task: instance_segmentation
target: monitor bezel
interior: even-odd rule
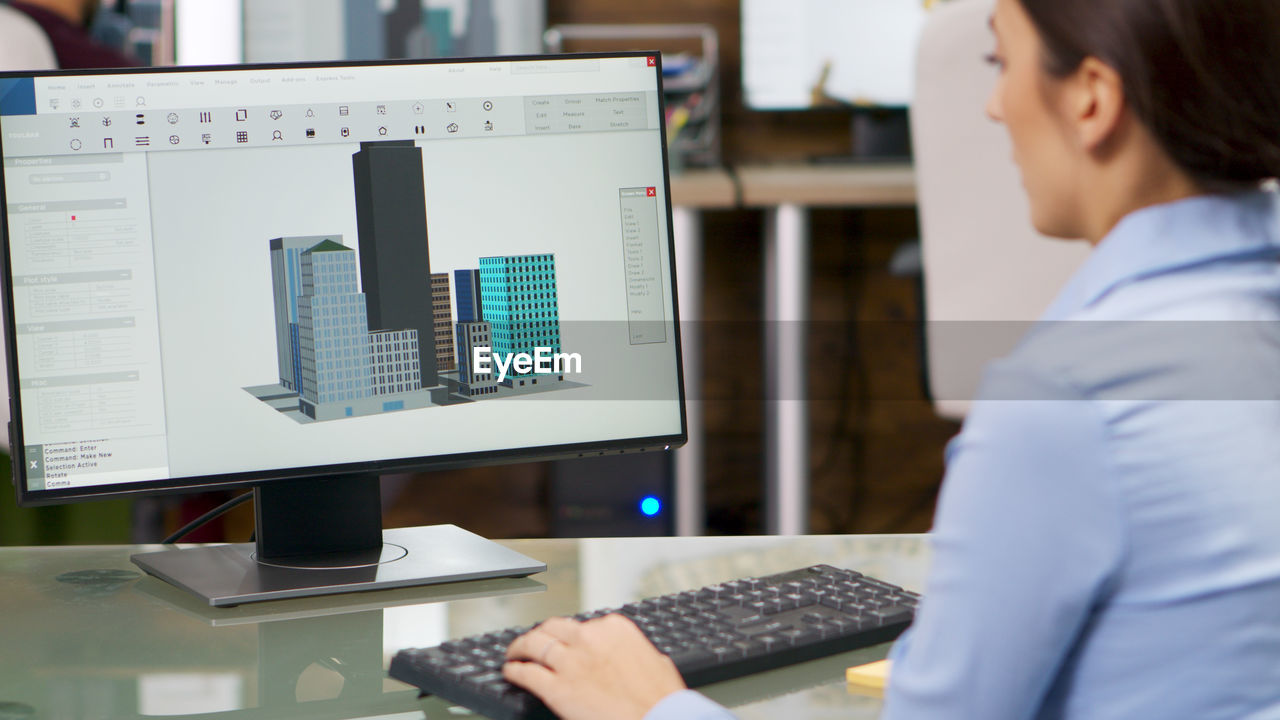
[[[668,450],[686,443],[688,432],[671,195],[671,185],[661,51],[647,51],[604,52],[446,58],[152,67],[101,69],[35,70],[0,72],[0,79],[81,76],[94,76],[365,67],[414,66],[599,59],[657,58],[654,67],[658,104],[658,130],[662,159],[671,296],[680,431],[676,434],[461,453],[171,478],[161,480],[49,490],[29,490],[26,481],[21,404],[18,381],[16,320],[13,307],[12,271],[7,210],[0,213],[0,251],[3,274],[0,278],[5,306],[3,318],[10,415],[8,431],[13,485],[19,506],[29,507],[140,496],[198,492],[252,487],[278,481],[366,473],[417,472]],[[0,209],[8,206],[3,171],[0,166]],[[3,155],[3,133],[0,133],[0,159]]]

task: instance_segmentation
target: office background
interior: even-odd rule
[[[925,393],[919,266],[913,251],[919,231],[914,207],[813,210],[811,217],[810,329],[808,343],[809,529],[818,533],[920,532],[928,529],[942,472],[942,449],[959,425],[937,417]],[[701,336],[702,366],[685,370],[701,377],[700,389],[689,399],[702,401],[706,531],[711,534],[763,533],[765,419],[771,408],[765,389],[764,258],[766,219],[763,209],[703,210],[703,274],[700,321],[684,328]],[[645,3],[619,3],[614,0],[545,0],[545,27],[572,25],[704,24],[715,30],[721,119],[720,160],[730,169],[746,164],[800,162],[850,153],[852,109],[834,109],[764,113],[745,107],[741,85],[741,4],[736,0],[651,0]],[[589,524],[572,522],[601,500],[572,490],[617,482],[619,466],[587,463],[539,463],[439,472],[387,480],[385,525],[391,527],[451,522],[492,538],[589,534]],[[0,542],[8,544],[150,541],[221,498],[157,498],[34,509],[14,508],[12,491],[6,490],[0,504]],[[684,39],[566,42],[566,50],[606,50],[658,45],[665,52],[700,52],[698,37]],[[670,469],[649,459],[625,459],[622,473],[649,478],[671,513]],[[252,529],[252,513],[246,505],[194,540],[245,540]],[[140,22],[164,23],[163,13],[151,7]],[[669,522],[639,526],[646,531],[670,530]],[[151,53],[158,40],[136,32]]]

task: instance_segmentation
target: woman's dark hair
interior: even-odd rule
[[[1238,186],[1280,176],[1280,0],[1020,0],[1046,47],[1046,71],[1061,78],[1075,71],[1086,57],[1095,57],[1116,70],[1122,79],[1127,101],[1171,159],[1197,182],[1207,187]]]

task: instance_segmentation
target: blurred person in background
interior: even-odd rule
[[[6,4],[28,16],[41,27],[51,42],[60,69],[83,69],[139,66],[140,61],[117,50],[97,42],[91,37],[89,29],[100,9],[101,0],[11,0]]]

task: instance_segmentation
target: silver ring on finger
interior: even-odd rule
[[[559,644],[555,639],[550,639],[539,655],[538,659],[538,663],[544,666],[548,666],[547,661],[548,656],[553,647]]]

